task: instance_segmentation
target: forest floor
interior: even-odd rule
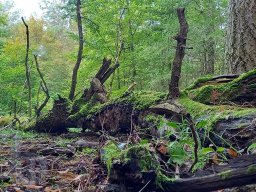
[[[102,191],[107,185],[107,174],[104,168],[99,163],[99,155],[98,144],[99,136],[85,133],[70,133],[59,136],[51,136],[44,134],[37,134],[29,132],[24,132],[11,129],[6,130],[0,130],[0,191],[16,192],[31,191],[57,192],[74,191]]]
[[[100,136],[95,133],[85,133],[71,132],[57,136],[53,136],[48,134],[41,134],[10,129],[1,129],[0,134],[0,192],[35,192],[39,191],[46,192],[63,192],[84,191],[89,192],[118,191],[118,186],[108,183],[108,176],[106,167],[100,162],[100,155],[99,142]],[[256,191],[255,186],[248,187],[220,190],[218,192]],[[127,135],[119,136],[111,139],[117,140],[120,142],[126,141]]]

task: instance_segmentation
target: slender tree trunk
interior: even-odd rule
[[[69,95],[69,99],[72,100],[74,100],[75,93],[77,81],[77,77],[79,68],[82,60],[83,50],[83,41],[84,43],[83,34],[82,22],[81,11],[81,1],[79,0],[77,0],[76,8],[77,18],[77,22],[79,37],[79,48],[77,58],[77,60],[73,70],[72,78],[71,87]]]
[[[215,43],[213,38],[211,36],[206,42],[207,54],[206,52],[207,57],[206,64],[206,69],[205,74],[214,74],[215,57]]]
[[[50,98],[49,91],[45,80],[41,71],[40,70],[38,60],[36,55],[34,55],[34,58],[36,63],[36,67],[39,75],[41,79],[41,81],[40,85],[46,96],[45,100],[44,101],[40,106],[38,105],[37,104],[36,111],[36,116],[39,117],[41,113],[41,112],[43,109],[47,104]],[[40,88],[39,89],[40,91]],[[38,103],[39,105],[39,102]]]
[[[22,18],[23,24],[25,25],[26,29],[26,55],[25,60],[26,80],[28,88],[28,101],[29,105],[28,108],[29,118],[33,117],[32,116],[32,99],[31,82],[30,71],[28,63],[29,49],[30,44],[29,39],[29,28],[23,17]]]
[[[178,8],[177,11],[179,21],[180,25],[180,32],[174,38],[177,42],[176,52],[172,67],[171,82],[170,80],[169,89],[169,99],[175,99],[179,97],[180,93],[179,87],[179,83],[181,71],[182,61],[185,55],[186,44],[188,29],[188,24],[185,17],[185,8]]]
[[[241,73],[252,69],[256,67],[256,0],[230,0],[229,9],[230,13],[229,14],[228,28],[227,39],[227,49],[226,53],[228,72],[235,73]]]

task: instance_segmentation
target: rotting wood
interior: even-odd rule
[[[85,101],[89,101],[95,93],[99,95],[98,96],[100,103],[103,103],[107,101],[106,96],[106,91],[104,87],[104,84],[105,82],[113,73],[119,66],[119,65],[117,62],[112,68],[111,65],[111,60],[109,59],[104,58],[101,67],[93,79],[92,78],[91,84],[89,89],[85,89],[83,94],[82,97]]]
[[[188,191],[192,192],[197,191],[204,192],[210,191],[233,187],[236,187],[251,184],[256,184],[256,154],[253,155],[243,156],[239,158],[231,160],[228,165],[216,166],[215,165],[214,170],[219,170],[219,172],[208,175],[207,176],[190,178],[183,179],[179,179],[165,185],[165,191],[172,191],[181,192]]]

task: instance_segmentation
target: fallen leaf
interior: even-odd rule
[[[219,161],[218,154],[215,152],[214,152],[210,154],[210,159],[212,163],[219,165],[220,163],[220,159]]]
[[[159,143],[157,146],[157,148],[156,148],[158,152],[162,154],[162,155],[166,155],[168,151],[167,145],[163,143]]]
[[[226,150],[227,152],[230,156],[230,157],[235,158],[239,156],[239,154],[234,150],[229,148],[229,149]]]

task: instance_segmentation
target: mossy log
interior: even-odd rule
[[[256,108],[251,108],[235,106],[225,105],[208,105],[198,102],[192,100],[185,96],[181,98],[180,97],[179,101],[186,109],[191,115],[196,122],[200,122],[204,121],[205,125],[198,130],[200,136],[203,144],[207,148],[209,144],[214,144],[220,146],[228,147],[232,146],[238,149],[244,149],[252,143],[256,141]]]
[[[121,185],[125,184],[124,189],[127,191],[138,191],[144,187],[145,191],[178,191],[210,191],[245,185],[256,183],[256,154],[242,156],[229,160],[226,165],[214,165],[205,170],[200,170],[191,177],[192,175],[188,178],[189,175],[181,173],[180,178],[174,180],[175,172],[171,171],[164,171],[160,168],[161,166],[157,153],[151,145],[135,145],[135,146],[122,150],[117,147],[106,150],[108,148],[103,148],[104,152],[102,157],[108,165],[110,158],[112,158],[111,167],[109,164],[109,182],[112,183]]]
[[[191,86],[186,90],[190,98],[196,101],[206,104],[212,104],[216,105],[223,104],[236,104],[242,106],[249,106],[256,107],[256,69],[253,70],[245,73],[234,79],[233,79],[236,75],[225,76],[220,78],[210,78],[202,79],[198,80],[195,84]]]
[[[192,178],[177,179],[177,180],[171,182],[167,182],[164,186],[164,191],[171,191],[180,192],[189,191],[193,192],[196,191],[200,191],[204,192],[211,191],[228,188],[252,184],[256,184],[256,155],[250,155],[244,156],[231,160],[228,165],[218,166],[214,166],[211,170],[212,174],[203,176],[201,177],[199,176]]]
[[[69,117],[70,121],[77,122],[77,127],[86,129],[90,129],[94,131],[104,130],[111,134],[121,133],[125,133],[130,132],[131,128],[141,127],[145,127],[144,122],[145,117],[150,113],[149,108],[151,106],[162,101],[166,98],[167,94],[163,93],[144,91],[140,92],[130,93],[127,95],[120,94],[123,96],[110,100],[109,102],[102,104],[99,103],[95,105],[89,103],[81,105],[80,110]]]

